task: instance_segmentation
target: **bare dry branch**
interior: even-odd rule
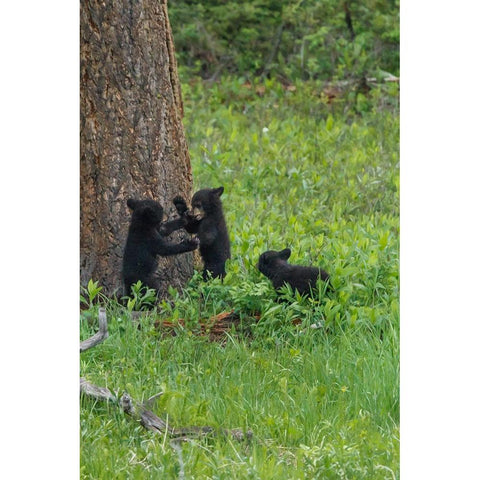
[[[91,348],[104,341],[108,336],[108,327],[106,313],[105,308],[101,307],[99,310],[99,331],[94,335],[88,339],[81,342],[80,347],[80,353],[81,353]]]
[[[139,421],[144,428],[153,432],[163,434],[166,432],[171,435],[173,433],[173,429],[169,428],[165,422],[151,411],[146,409],[143,405],[136,402],[125,392],[120,399],[120,405],[124,411],[126,413]]]
[[[184,440],[206,436],[210,434],[214,435],[219,434],[226,436],[238,441],[243,441],[252,437],[251,430],[245,433],[240,429],[226,429],[217,431],[211,426],[196,427],[174,428],[167,425],[167,423],[151,411],[145,408],[145,404],[141,404],[137,402],[125,393],[118,399],[107,387],[100,387],[90,383],[84,378],[80,378],[80,390],[82,394],[93,398],[97,400],[110,401],[118,404],[124,412],[139,422],[146,429],[161,435],[166,435],[180,440]],[[148,402],[162,394],[157,394],[146,401]]]
[[[155,394],[145,401],[143,405],[146,407],[152,407],[155,402],[156,401],[162,396],[164,392],[160,392],[156,394]]]
[[[112,394],[108,388],[104,387],[100,387],[90,383],[86,379],[81,377],[80,380],[80,392],[85,395],[100,400],[117,402],[117,398]]]
[[[193,437],[196,438],[211,435],[221,434],[225,436],[233,438],[234,440],[241,441],[252,438],[252,432],[248,431],[245,435],[242,429],[226,429],[218,431],[209,426],[176,428],[168,426],[166,422],[149,410],[145,408],[145,404],[138,404],[125,392],[120,399],[120,405],[125,412],[140,422],[142,426],[148,430],[164,435],[166,433],[171,437],[181,440],[186,440]]]

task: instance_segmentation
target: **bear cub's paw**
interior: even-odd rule
[[[188,211],[188,208],[185,200],[180,196],[176,196],[173,200],[173,203],[179,215],[182,216]]]

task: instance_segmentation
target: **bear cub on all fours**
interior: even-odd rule
[[[175,197],[173,202],[181,218],[185,219],[186,223],[184,227],[187,232],[197,234],[200,242],[200,253],[204,264],[203,279],[207,280],[210,274],[214,278],[218,277],[222,278],[226,276],[225,263],[230,257],[230,242],[220,197],[224,191],[223,186],[215,189],[203,189],[196,192],[193,196],[191,202],[192,209],[188,210],[185,200],[179,196]]]
[[[291,250],[287,248],[281,251],[267,251],[260,255],[257,267],[261,273],[271,280],[275,289],[277,290],[286,284],[290,285],[293,290],[297,290],[302,295],[310,295],[312,291],[316,290],[319,277],[322,281],[327,282],[330,277],[328,273],[323,270],[316,267],[311,267],[289,264],[287,261],[291,254]]]
[[[181,228],[186,224],[185,220],[179,219],[163,223],[164,214],[163,207],[157,202],[153,200],[137,200],[129,198],[126,205],[132,210],[132,216],[124,251],[122,275],[126,295],[130,294],[131,286],[139,280],[150,288],[158,289],[158,282],[155,278],[155,274],[158,264],[157,256],[169,256],[195,250],[199,244],[198,238],[185,239],[179,243],[169,243],[166,238],[172,232]]]

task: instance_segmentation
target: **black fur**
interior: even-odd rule
[[[230,258],[230,242],[220,197],[224,190],[223,186],[216,189],[204,189],[196,192],[193,196],[191,201],[192,209],[189,211],[185,201],[182,197],[176,197],[173,201],[178,213],[186,220],[185,230],[190,233],[197,233],[200,243],[200,253],[204,264],[203,277],[205,281],[210,276],[223,278],[226,274],[225,266],[226,260]]]
[[[287,284],[294,290],[296,289],[302,295],[310,295],[317,287],[317,281],[319,277],[324,281],[328,281],[330,277],[328,273],[323,270],[316,267],[311,267],[296,265],[290,265],[287,261],[291,254],[291,250],[287,248],[279,252],[275,251],[267,251],[260,255],[257,267],[261,273],[271,280],[275,289],[278,289]]]
[[[127,202],[128,207],[132,210],[132,216],[124,251],[122,275],[126,294],[130,294],[131,286],[139,280],[145,285],[151,288],[158,289],[158,283],[154,275],[158,265],[157,255],[166,256],[178,254],[194,250],[198,247],[199,242],[196,238],[184,240],[178,244],[168,243],[165,237],[183,227],[186,223],[184,219],[179,219],[163,223],[163,208],[158,202],[151,200],[135,200],[130,198]]]

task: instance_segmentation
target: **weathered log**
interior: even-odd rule
[[[245,435],[241,429],[226,429],[216,430],[210,426],[197,426],[177,428],[171,427],[163,420],[145,407],[145,404],[141,404],[134,401],[128,394],[124,393],[120,399],[119,403],[124,412],[138,420],[143,427],[153,432],[163,435],[166,433],[171,437],[182,440],[186,440],[193,437],[197,438],[200,437],[219,434],[226,436],[238,441],[242,441],[246,439],[252,438],[252,431],[247,431]]]
[[[167,433],[171,435],[173,431],[165,422],[151,411],[146,409],[143,405],[136,402],[125,392],[120,399],[120,405],[124,412],[136,419],[140,422],[143,427],[156,433],[163,434]]]
[[[252,432],[248,430],[245,434],[242,429],[225,429],[217,430],[210,426],[176,428],[169,426],[166,422],[151,411],[146,408],[145,405],[137,402],[125,393],[118,399],[107,387],[100,387],[89,382],[84,378],[80,378],[80,391],[83,395],[94,398],[95,400],[110,401],[119,405],[124,412],[139,422],[145,429],[161,435],[167,435],[176,439],[182,440],[220,434],[238,441],[244,441],[252,438]],[[154,397],[161,395],[157,393]]]

